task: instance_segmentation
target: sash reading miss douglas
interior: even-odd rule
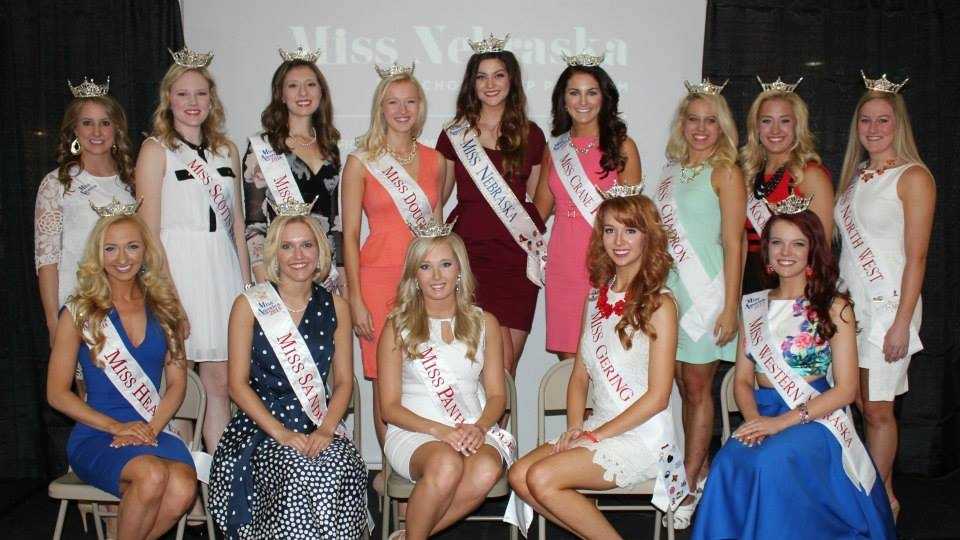
[[[305,202],[290,168],[288,161],[283,155],[277,154],[269,144],[261,135],[253,135],[249,140],[261,171],[264,177],[266,184],[272,195],[274,201],[278,204],[286,202]]]
[[[376,159],[368,161],[358,152],[351,153],[362,162],[370,173],[390,196],[402,218],[406,223],[424,226],[431,217],[433,213],[428,197],[416,181],[393,156],[385,152]]]
[[[579,213],[591,228],[593,228],[595,215],[601,201],[600,195],[588,176],[570,142],[570,133],[568,132],[551,139],[549,147],[554,168],[563,186],[571,200],[575,203]]]
[[[217,217],[219,227],[225,231],[232,245],[234,245],[234,235],[233,226],[234,220],[233,209],[226,195],[230,181],[219,174],[216,169],[212,168],[201,158],[197,152],[186,144],[181,143],[176,150],[170,150],[188,171],[206,190],[210,207]],[[156,138],[152,139],[159,142]]]

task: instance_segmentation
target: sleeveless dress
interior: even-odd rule
[[[236,247],[210,207],[208,194],[203,185],[191,175],[179,157],[169,149],[165,149],[166,166],[162,184],[161,221],[161,238],[179,297],[190,323],[190,335],[185,343],[187,358],[192,361],[225,361],[227,357],[227,326],[234,298],[244,289]],[[178,139],[178,144],[185,144],[193,148],[208,165],[226,179],[224,194],[230,208],[234,209],[235,186],[232,181],[235,177],[226,147],[215,154],[211,149]]]
[[[355,539],[360,537],[366,524],[367,474],[366,466],[354,444],[347,438],[336,436],[316,459],[307,458],[294,449],[282,446],[261,429],[245,412],[239,409],[222,436],[215,453],[210,476],[210,509],[219,528],[230,539]],[[302,407],[259,324],[254,321],[249,384],[271,414],[288,429],[306,434],[317,429]],[[333,338],[337,323],[332,294],[316,284],[298,328],[310,350],[322,379],[327,380],[334,350]]]
[[[904,218],[903,205],[897,193],[899,178],[915,163],[908,163],[885,171],[866,182],[861,181],[856,175],[852,181],[859,183],[850,206],[858,221],[870,237],[870,247],[878,258],[882,258],[892,276],[885,276],[899,292],[905,264],[904,229]],[[842,283],[846,285],[854,303],[854,309],[858,325],[858,338],[859,366],[869,371],[869,401],[893,401],[895,397],[908,391],[908,370],[911,358],[909,356],[894,362],[886,362],[881,346],[868,339],[874,320],[874,315],[879,306],[873,302],[870,292],[862,283],[862,273],[850,246],[843,240],[839,264]],[[922,316],[922,299],[918,298],[910,325],[919,332]],[[840,205],[834,209],[836,222],[840,227],[844,222]],[[910,347],[921,346],[918,338]]]
[[[361,248],[359,257],[361,296],[373,320],[374,340],[360,339],[364,375],[370,379],[377,379],[377,349],[383,326],[390,311],[394,306],[396,290],[401,278],[407,249],[413,239],[413,235],[390,195],[364,167],[364,193],[362,201],[362,209],[367,218],[369,233]],[[440,195],[439,186],[436,182],[440,156],[435,150],[418,143],[419,169],[416,181],[427,197],[432,208],[436,206]]]
[[[441,130],[436,147],[443,157],[453,162],[457,191],[457,205],[448,218],[448,223],[457,218],[454,230],[464,240],[477,285],[476,292],[476,304],[494,315],[502,326],[530,332],[540,289],[526,277],[527,254],[515,241],[486,200],[459,159],[446,131]],[[542,130],[530,121],[527,138],[524,162],[517,174],[503,177],[541,232],[546,231],[542,221],[526,193],[526,183],[533,167],[540,164],[546,143]],[[497,171],[503,174],[503,154],[498,150],[483,147]]]
[[[438,360],[451,376],[456,378],[457,391],[476,410],[482,410],[486,402],[481,376],[484,365],[484,332],[482,332],[474,360],[467,357],[467,344],[455,339],[452,343],[443,342],[441,325],[445,321],[454,324],[452,319],[431,319],[429,320],[431,345],[436,348]],[[402,360],[401,379],[401,405],[414,413],[429,420],[453,427],[454,423],[443,409],[439,408],[417,374],[414,363],[422,359],[411,359],[405,356]],[[414,452],[424,444],[440,440],[428,434],[408,431],[389,423],[384,443],[384,454],[393,470],[404,478],[412,481],[409,465]],[[485,437],[486,443],[497,448],[489,431]]]
[[[157,446],[133,445],[116,448],[109,447],[115,436],[79,422],[73,428],[67,443],[67,456],[69,465],[81,480],[117,497],[121,497],[119,482],[122,470],[130,460],[143,455],[153,456],[186,464],[193,468],[193,460],[184,442],[171,434],[162,431],[157,437]],[[101,369],[92,362],[89,347],[82,341],[77,358],[83,372],[87,390],[86,403],[95,410],[120,422],[146,421],[127,401]],[[136,348],[130,340],[115,309],[111,309],[108,315],[125,345],[157,389],[161,387],[161,379],[167,352],[166,338],[158,322],[148,309],[144,341]]]
[[[582,305],[591,287],[586,264],[586,258],[592,227],[582,216],[559,177],[551,158],[548,185],[555,201],[554,220],[551,230],[547,253],[545,297],[546,303],[546,350],[575,354],[577,348],[582,314],[577,307]],[[601,164],[602,150],[594,145],[586,154],[576,153],[591,183],[601,190],[608,190],[618,181],[618,171],[610,171],[604,178]],[[570,138],[576,146],[582,148],[592,141],[592,137]]]
[[[767,438],[759,445],[748,447],[731,437],[717,454],[711,466],[703,497],[697,509],[692,538],[696,540],[733,539],[747,540],[828,538],[833,539],[895,539],[896,532],[884,485],[878,474],[870,494],[863,493],[850,480],[844,471],[841,447],[829,430],[818,422],[795,425]],[[767,318],[772,340],[780,342],[786,362],[800,375],[826,375],[833,360],[829,341],[819,341],[815,325],[805,315],[809,304],[803,298],[795,300],[771,300]],[[758,410],[762,416],[776,416],[791,410],[775,389],[762,387],[754,391]],[[809,382],[821,393],[830,389],[826,376]]]

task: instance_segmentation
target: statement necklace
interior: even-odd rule
[[[598,139],[593,140],[582,148],[575,145],[571,136],[571,138],[569,142],[569,146],[573,149],[579,154],[584,155],[588,153],[592,148],[596,147],[598,143]]]
[[[402,165],[407,165],[413,162],[417,154],[418,146],[414,140],[412,149],[407,155],[402,155],[397,152],[387,145],[387,152],[392,156]]]
[[[868,169],[864,167],[859,170],[859,177],[864,182],[868,182],[875,177],[883,174],[887,170],[895,165],[897,161],[897,158],[893,158],[885,161],[881,166],[874,170]]]
[[[615,313],[619,316],[622,316],[626,305],[626,297],[611,305],[608,301],[609,283],[600,287],[596,307],[604,319],[608,318]]]
[[[681,165],[679,178],[682,184],[687,184],[691,182],[703,171],[705,167],[705,163],[702,163],[694,167],[690,168]]]
[[[772,192],[776,190],[785,177],[786,169],[786,164],[776,170],[769,181],[765,181],[763,171],[759,171],[756,176],[754,182],[754,194],[755,198],[765,200]]]
[[[315,128],[311,128],[312,132],[311,138],[307,142],[303,143],[299,142],[300,135],[294,135],[292,134],[288,136],[296,145],[302,147],[306,147],[311,145],[315,143],[317,139],[317,133]]]

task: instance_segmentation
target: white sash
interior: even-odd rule
[[[767,319],[769,289],[743,296],[742,303],[744,324],[748,337],[748,346],[752,359],[766,376],[785,403],[792,409],[820,395],[818,391],[794,371],[784,358],[779,343],[775,343],[771,336]],[[876,479],[876,471],[864,445],[858,436],[852,421],[842,408],[815,420],[828,429],[841,446],[843,466],[850,481],[858,488],[869,494]]]
[[[665,168],[664,175],[652,194],[663,224],[671,232],[668,243],[670,252],[674,260],[679,277],[693,303],[681,317],[680,326],[693,341],[698,341],[704,333],[712,332],[712,326],[723,307],[725,291],[724,286],[724,273],[722,268],[716,277],[711,280],[706,271],[677,216],[678,207],[674,191],[676,177],[673,170],[680,165],[672,164]]]
[[[383,153],[377,160],[369,161],[362,158],[359,152],[351,153],[363,162],[370,173],[390,196],[405,223],[423,226],[434,215],[428,197],[419,185],[396,159],[388,153]]]
[[[683,452],[676,443],[673,417],[669,408],[656,414],[630,431],[639,435],[649,450],[658,456],[658,471],[651,503],[662,511],[675,510],[689,493],[683,459]],[[630,358],[619,358],[611,353],[610,339],[619,340],[615,332],[608,335],[604,328],[609,323],[597,307],[598,291],[594,288],[588,297],[588,313],[590,328],[591,342],[588,347],[605,381],[591,381],[595,400],[603,400],[604,404],[615,403],[620,415],[641,397],[624,377],[624,363],[636,359]],[[672,395],[679,395],[675,382],[672,389]]]
[[[900,301],[898,289],[900,283],[894,283],[893,274],[890,270],[891,266],[884,258],[882,254],[874,251],[871,246],[876,244],[871,239],[869,233],[858,220],[852,206],[854,195],[861,182],[856,177],[837,202],[839,218],[838,227],[843,244],[843,249],[848,249],[859,270],[857,277],[868,293],[873,306],[871,321],[871,327],[867,329],[867,340],[882,350],[886,333],[894,322]],[[909,328],[908,357],[923,349],[916,326],[911,322]]]
[[[247,300],[290,384],[302,408],[316,426],[320,428],[327,411],[327,399],[325,386],[316,364],[308,347],[276,290],[269,282],[262,282],[243,293]],[[338,423],[335,429],[336,434],[345,437],[350,437],[342,423]]]
[[[766,202],[763,198],[757,199],[752,192],[747,195],[746,208],[747,217],[758,235],[762,235],[764,227],[773,215]]]
[[[595,215],[601,201],[599,192],[588,176],[570,142],[570,131],[550,139],[550,152],[554,168],[569,197],[575,204],[581,216],[592,229]]]
[[[527,253],[527,266],[526,271],[528,279],[540,288],[545,284],[546,245],[535,223],[490,159],[477,139],[475,131],[465,123],[456,125],[451,125],[445,130],[459,159],[482,195],[516,243]]]
[[[234,233],[233,228],[234,218],[232,206],[226,195],[230,181],[221,176],[218,171],[203,160],[196,151],[186,144],[181,142],[176,150],[170,150],[186,169],[206,190],[209,204],[217,218],[219,226],[225,231],[232,245],[234,245]],[[212,148],[209,152],[213,152]]]
[[[305,202],[293,175],[286,157],[277,153],[261,135],[253,135],[249,140],[262,174],[275,202],[279,204],[285,202]]]
[[[427,341],[419,347],[420,359],[406,360],[414,363],[414,370],[421,382],[427,389],[435,405],[446,413],[447,417],[456,424],[475,423],[483,413],[475,409],[470,401],[464,398],[457,385],[457,379],[442,364],[442,359],[438,356],[437,345]],[[494,424],[487,432],[486,442],[491,442],[503,459],[508,470],[518,458],[518,449],[516,441],[511,433]],[[525,536],[533,517],[533,509],[512,491],[502,520],[518,527]]]

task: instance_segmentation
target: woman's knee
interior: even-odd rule
[[[177,463],[170,465],[167,487],[163,497],[164,502],[175,514],[181,514],[190,509],[196,497],[197,483],[196,475],[193,469],[182,464]]]
[[[557,471],[547,465],[541,461],[529,467],[525,480],[527,488],[532,497],[539,499],[542,495],[558,488],[557,477]]]
[[[683,371],[681,376],[682,384],[678,385],[684,400],[693,404],[697,404],[711,400],[713,376],[700,370],[687,369]]]
[[[522,495],[529,493],[526,483],[526,479],[530,465],[527,460],[521,459],[513,464],[507,472],[509,484],[513,490],[518,492]]]
[[[896,421],[894,414],[893,402],[883,402],[865,401],[862,410],[865,421],[871,426],[876,427],[885,427],[891,425],[895,425]]]
[[[464,465],[462,456],[451,449],[437,452],[431,456],[425,465],[422,475],[416,482],[422,482],[442,492],[452,492],[460,482],[464,471]]]
[[[133,465],[129,477],[130,487],[136,490],[138,498],[144,502],[154,502],[162,498],[166,490],[170,472],[161,459],[150,456],[140,456]]]
[[[502,462],[499,455],[482,454],[474,457],[472,462],[464,471],[464,481],[470,485],[476,496],[483,497],[490,491],[503,474],[503,469]]]

